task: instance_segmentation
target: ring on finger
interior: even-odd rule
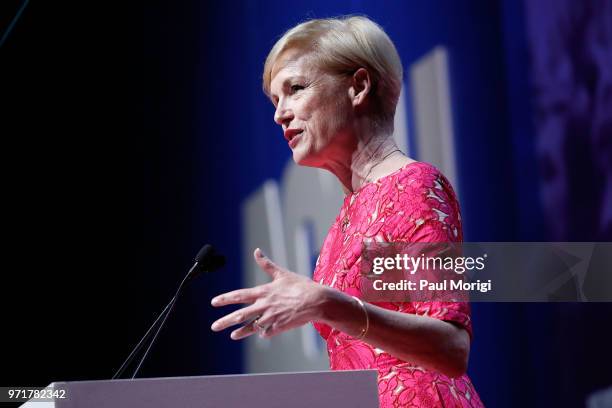
[[[253,326],[259,331],[265,332],[267,328],[259,324],[259,319],[262,317],[260,316],[253,321]]]

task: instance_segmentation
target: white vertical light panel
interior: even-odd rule
[[[458,177],[456,164],[450,93],[450,85],[448,65],[448,53],[445,47],[438,46],[415,63],[410,68],[410,77],[415,125],[415,134],[417,159],[434,165],[443,172],[452,184],[455,191],[459,196],[458,185]]]
[[[402,89],[399,98],[394,118],[394,139],[397,145],[406,155],[411,156],[411,152],[409,151],[408,136],[408,125],[406,111],[405,91],[406,87],[402,85]]]

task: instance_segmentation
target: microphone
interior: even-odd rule
[[[133,350],[113,376],[112,379],[118,378],[125,370],[133,360],[138,352],[144,345],[146,340],[159,321],[162,320],[132,376],[132,380],[136,376],[158,336],[181,293],[185,284],[204,272],[213,272],[219,269],[225,265],[226,259],[223,255],[217,254],[212,245],[206,244],[199,251],[194,260],[194,264],[180,284],[175,294]]]
[[[188,279],[190,280],[198,276],[203,272],[212,272],[217,270],[224,266],[226,262],[226,258],[222,255],[216,253],[215,249],[209,244],[205,244],[200,250],[194,259],[195,263],[194,264],[188,273]]]

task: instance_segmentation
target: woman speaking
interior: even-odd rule
[[[241,339],[256,333],[263,337],[270,337],[311,322],[326,341],[331,370],[377,369],[380,407],[479,407],[483,406],[466,373],[472,333],[469,304],[445,302],[363,302],[360,267],[364,242],[461,242],[462,234],[459,206],[450,183],[434,166],[405,157],[393,141],[393,121],[402,83],[402,65],[394,44],[377,24],[365,17],[354,17],[309,20],[287,31],[275,44],[266,59],[263,75],[263,88],[275,107],[274,121],[279,125],[297,164],[326,169],[337,177],[346,195],[343,205],[324,242],[311,280],[277,265],[257,248],[254,261],[271,277],[270,283],[218,295],[212,301],[213,306],[248,304],[213,323],[212,330],[219,331],[234,325],[243,325],[231,333],[231,339]]]

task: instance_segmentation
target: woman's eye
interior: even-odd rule
[[[292,93],[294,93],[300,90],[304,89],[304,86],[298,85],[292,85],[291,88],[290,87]]]

